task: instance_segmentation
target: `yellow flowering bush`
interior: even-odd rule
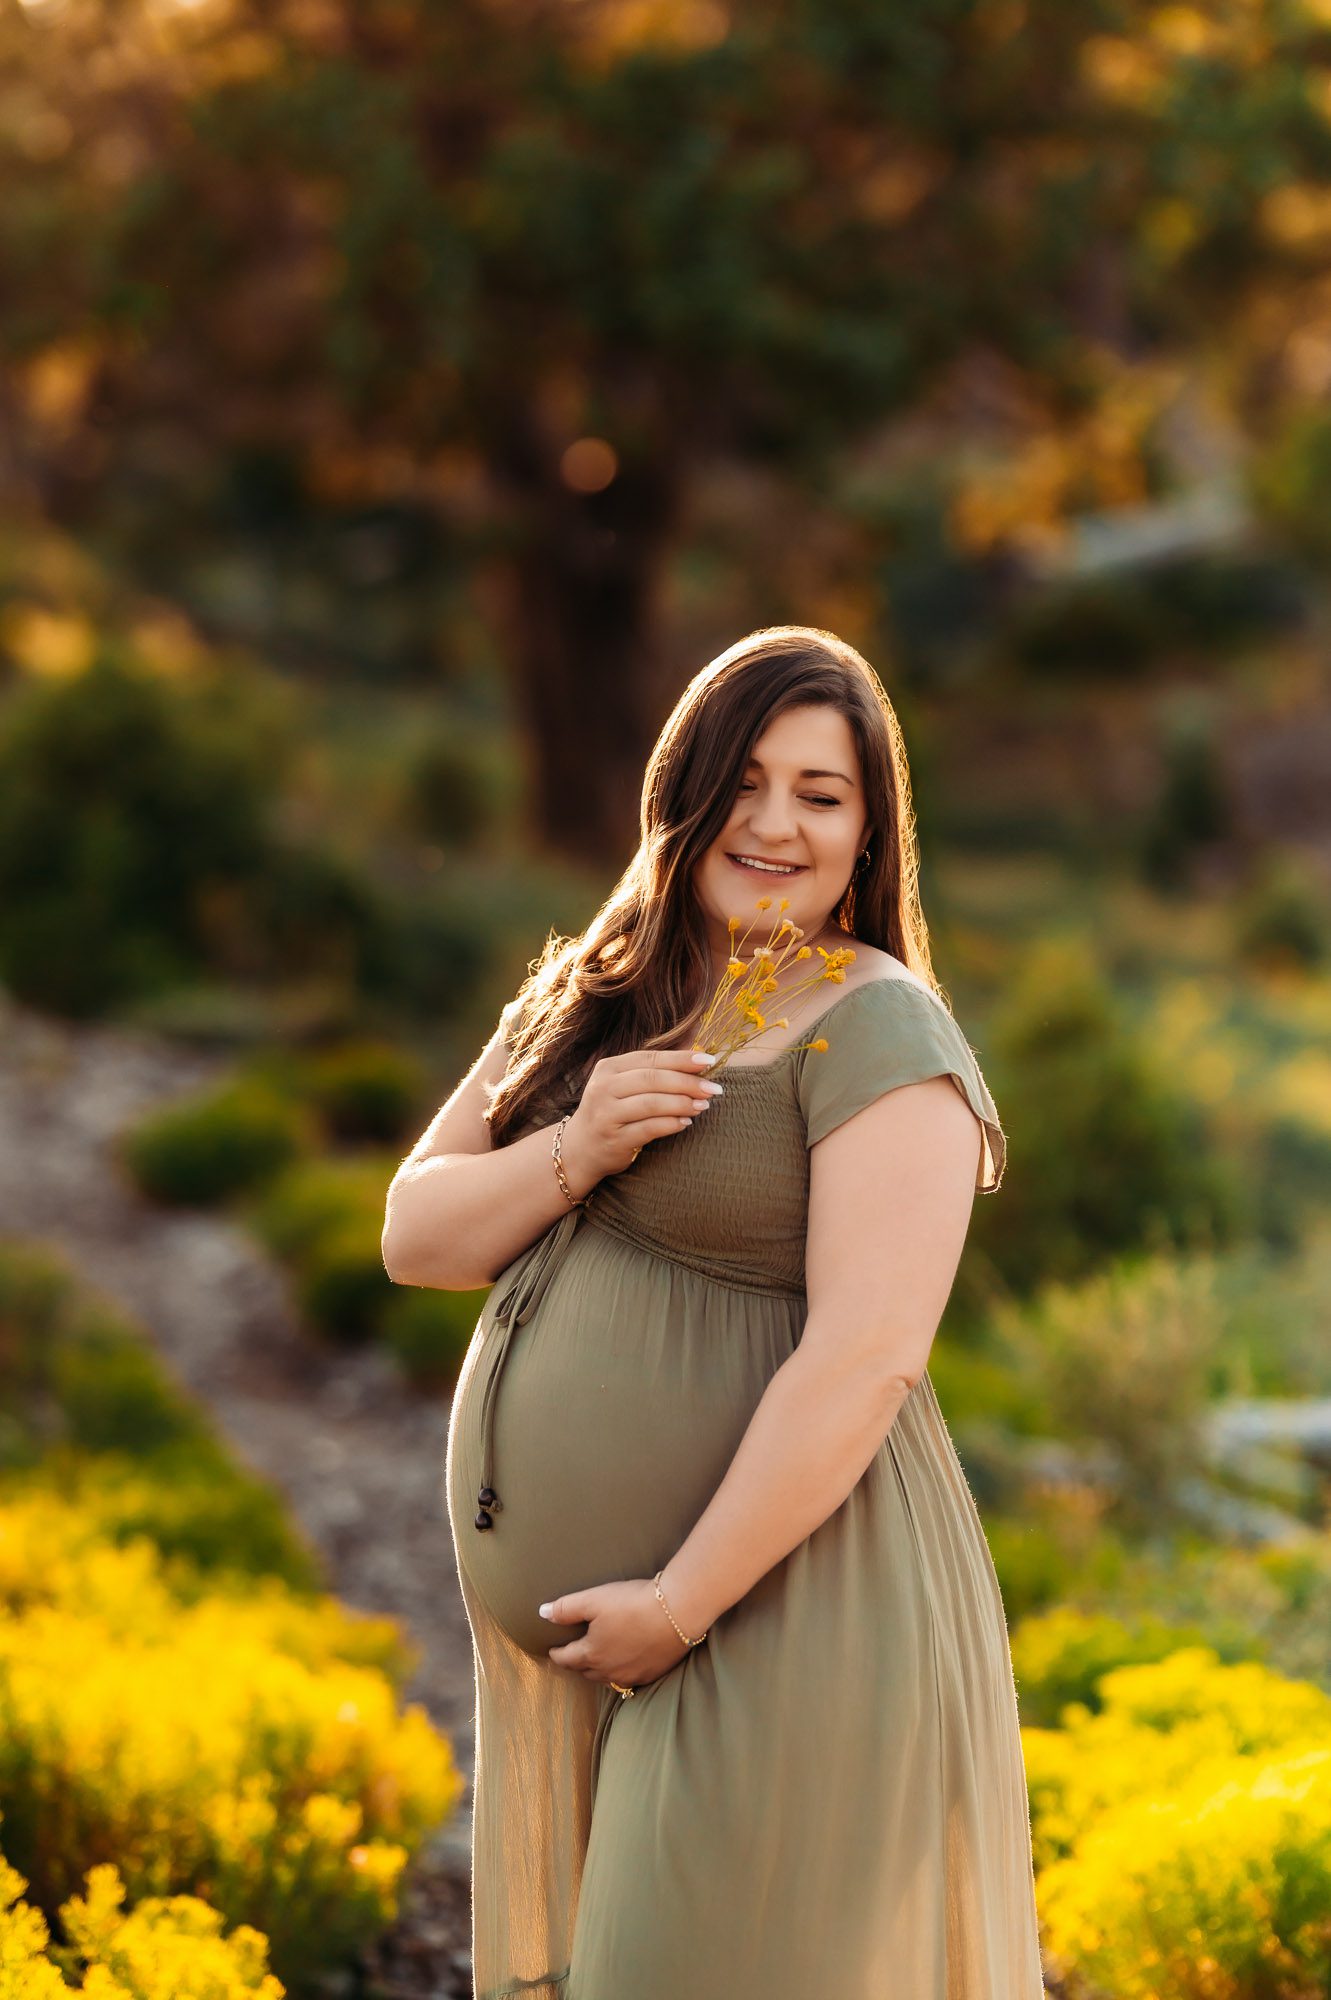
[[[1331,1696],[1313,1683],[1289,1680],[1252,1661],[1225,1666],[1209,1647],[1185,1647],[1154,1663],[1116,1667],[1098,1678],[1099,1713],[1078,1702],[1064,1707],[1061,1729],[1023,1729],[1044,1939],[1063,1969],[1122,2000],[1314,2000],[1331,1979]]]
[[[353,1617],[336,1605],[302,1603],[272,1578],[250,1592],[218,1591],[186,1604],[171,1589],[159,1552],[146,1539],[113,1546],[90,1534],[74,1509],[47,1492],[0,1506],[0,1761],[7,1849],[48,1911],[73,1890],[90,1861],[114,1859],[131,1899],[196,1892],[228,1920],[257,1924],[271,1940],[274,1966],[287,1978],[344,1960],[394,1918],[397,1883],[409,1855],[455,1806],[463,1787],[448,1745],[416,1705],[399,1712],[392,1683],[381,1671],[340,1655],[373,1652],[380,1636],[357,1642]]]
[[[1287,1679],[1256,1663],[1222,1664],[1211,1647],[1183,1647],[1159,1662],[1113,1668],[1098,1679],[1099,1713],[1075,1702],[1064,1708],[1062,1729],[1023,1729],[1036,1836],[1046,1859],[1069,1850],[1106,1810],[1144,1793],[1158,1797],[1207,1764],[1223,1764],[1235,1757],[1287,1751],[1292,1746],[1331,1744],[1331,1696],[1312,1683]]]
[[[1117,2000],[1313,2000],[1331,1990],[1331,1742],[1284,1757],[1231,1757],[1190,1776],[1180,1774],[1157,1796],[1136,1798],[1110,1813],[1088,1833],[1073,1856],[1051,1865],[1040,1878],[1040,1903],[1049,1951]]]
[[[98,1863],[87,1872],[87,1894],[69,1897],[59,1912],[68,1945],[53,1946],[44,1913],[21,1899],[27,1880],[0,1855],[0,2000],[57,2000],[75,1989],[98,2000],[282,2000],[286,1988],[266,1967],[269,1946],[261,1931],[239,1924],[228,1938],[222,1935],[222,1918],[200,1899],[188,1895],[145,1899],[128,1913],[121,1912],[126,1892],[114,1863]],[[81,1962],[85,1969],[81,1985],[73,1986],[61,1975]]]
[[[1011,1634],[1011,1653],[1022,1718],[1032,1724],[1055,1725],[1063,1709],[1075,1700],[1090,1710],[1100,1709],[1099,1684],[1111,1669],[1127,1664],[1141,1664],[1161,1660],[1187,1646],[1208,1644],[1209,1636],[1199,1625],[1183,1626],[1152,1613],[1137,1613],[1129,1622],[1104,1612],[1090,1612],[1066,1604],[1019,1619]]]

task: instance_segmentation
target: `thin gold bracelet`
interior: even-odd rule
[[[590,1197],[575,1198],[570,1188],[566,1176],[561,1153],[561,1142],[563,1130],[571,1114],[567,1114],[558,1122],[554,1132],[552,1154],[556,1174],[562,1190],[568,1202],[574,1207],[586,1205]]]
[[[679,1626],[673,1615],[661,1589],[660,1581],[663,1571],[663,1566],[656,1573],[653,1579],[655,1592],[679,1638],[689,1647],[700,1644],[707,1635],[706,1629],[698,1638],[688,1638]]]

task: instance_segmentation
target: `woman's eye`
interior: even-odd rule
[[[834,806],[840,804],[840,800],[820,795],[804,795],[810,802],[825,806]],[[751,781],[743,781],[738,789],[741,793],[754,788]]]

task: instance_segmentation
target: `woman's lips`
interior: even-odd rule
[[[789,880],[799,873],[805,872],[805,864],[799,864],[791,868],[760,868],[747,866],[727,852],[726,859],[740,872],[751,878],[765,877],[774,881]]]

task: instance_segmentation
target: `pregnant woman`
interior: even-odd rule
[[[552,940],[498,1030],[393,1179],[384,1255],[395,1280],[454,1289],[493,1285],[462,1366],[450,1418],[444,1485],[476,1664],[472,1951],[480,2000],[1042,2000],[1026,1782],[1002,1599],[976,1509],[925,1366],[957,1270],[975,1191],[999,1186],[1006,1140],[974,1053],[935,985],[919,902],[908,772],[895,712],[867,662],[832,633],[780,626],[744,638],[689,683],[645,772],[640,846],[603,908],[580,937]],[[693,1052],[708,1001],[762,897],[799,927],[825,984],[792,963],[766,998],[759,1033],[709,1064]]]

